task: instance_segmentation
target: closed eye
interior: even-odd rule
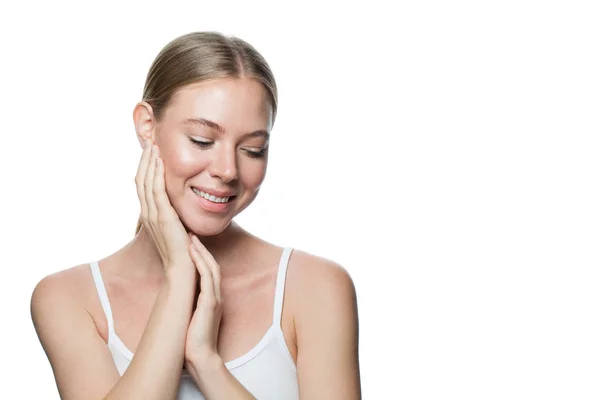
[[[196,140],[192,138],[189,138],[191,142],[199,146],[204,148],[209,146],[212,145],[213,142],[209,141],[208,142]]]
[[[267,149],[268,148],[265,148],[259,151],[253,151],[245,149],[245,150],[250,157],[255,158],[261,158],[265,156]]]
[[[260,158],[264,157],[267,151],[268,147],[266,147],[258,151],[256,151],[245,149],[243,150],[252,158]],[[191,138],[189,138],[191,142],[198,146],[199,147],[204,149],[209,147],[214,143],[211,141],[201,141]]]

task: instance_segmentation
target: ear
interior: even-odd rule
[[[147,102],[143,101],[138,103],[135,107],[133,112],[133,116],[134,124],[138,140],[142,148],[145,140],[150,139],[154,144],[155,134],[154,136],[155,120],[152,108]]]

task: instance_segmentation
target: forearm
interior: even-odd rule
[[[193,298],[195,291],[195,276],[188,273],[166,277],[160,290],[134,357],[123,376],[113,388],[105,400],[118,400],[122,399],[133,400],[141,399],[148,400],[154,400],[175,399],[179,385],[184,356],[186,333],[193,309]]]
[[[209,359],[202,362],[191,361],[189,371],[191,376],[207,400],[219,400],[223,399],[234,400],[255,400],[255,398],[231,373],[226,367],[223,361],[217,354]]]

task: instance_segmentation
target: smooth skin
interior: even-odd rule
[[[159,122],[153,117],[151,106],[141,101],[133,112],[139,143],[146,143],[136,177],[143,227],[137,236],[123,248],[99,262],[111,302],[116,332],[135,355],[123,376],[119,376],[107,346],[107,326],[87,263],[48,276],[40,281],[32,294],[31,311],[35,328],[52,367],[61,399],[176,399],[182,365],[186,368],[207,399],[245,399],[254,397],[228,372],[225,364],[250,350],[260,339],[271,323],[277,264],[282,249],[251,235],[232,220],[256,198],[266,171],[267,157],[255,157],[250,154],[268,148],[268,136],[247,133],[270,130],[272,124],[266,95],[261,85],[251,79],[221,79],[182,87]],[[301,399],[360,399],[360,378],[358,360],[358,323],[355,288],[348,273],[336,263],[295,249],[290,257],[281,325],[289,352],[297,368]],[[200,208],[190,186],[198,186],[235,191],[236,196],[226,213],[213,213]],[[196,123],[180,123],[191,117],[202,117],[219,123],[224,131]],[[199,147],[192,139],[208,143]]]

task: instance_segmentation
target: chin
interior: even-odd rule
[[[187,232],[192,232],[196,235],[205,237],[218,235],[224,231],[229,226],[232,221],[231,219],[214,219],[200,215],[194,215],[188,218],[180,216],[180,219]]]

